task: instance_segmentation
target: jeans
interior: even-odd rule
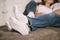
[[[27,5],[25,10],[23,14],[27,16],[29,13],[30,12],[34,12],[35,14],[36,6],[36,2],[33,0],[31,0]]]
[[[60,27],[60,15],[58,15],[54,13],[49,13],[51,14],[42,15],[36,16],[38,17],[32,18],[28,17],[29,22],[30,22],[29,26],[33,29],[31,30],[36,30],[36,29],[45,27],[50,26],[55,26]]]

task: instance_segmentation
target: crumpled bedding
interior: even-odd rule
[[[59,37],[60,39],[60,28],[56,28],[52,27],[44,28],[39,29],[30,33],[29,35],[23,36],[17,32],[15,31],[11,31],[13,32],[8,31],[7,26],[3,26],[5,27],[0,27],[0,40],[60,40]]]

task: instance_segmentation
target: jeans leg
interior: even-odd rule
[[[60,15],[58,15],[56,14],[54,19],[53,22],[52,26],[57,27],[59,27],[60,29]]]
[[[31,26],[32,30],[35,30],[39,28],[42,28],[47,26],[55,26],[56,25],[56,26],[59,25],[60,26],[59,24],[57,24],[58,22],[57,21],[60,18],[57,19],[58,16],[55,13],[47,14],[47,15],[42,15],[42,16],[41,15],[34,18],[30,18],[30,17],[28,18],[30,22],[30,26]],[[54,24],[55,22],[56,24]],[[57,19],[57,20],[56,19]],[[56,23],[57,22],[57,23]],[[60,23],[60,22],[59,22]]]
[[[31,17],[28,18],[30,23],[29,27],[30,25],[32,29],[33,30],[37,30],[35,29],[42,28],[48,26],[49,26],[49,22],[48,17],[50,15],[44,15],[42,16],[38,16],[35,18],[29,18]]]

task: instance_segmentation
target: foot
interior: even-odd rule
[[[27,23],[28,21],[27,17],[25,15],[24,16],[22,11],[19,11],[19,9],[17,5],[15,5],[15,15],[18,20],[24,23]]]
[[[11,25],[13,29],[17,31],[23,35],[28,35],[30,30],[27,24],[20,21],[20,22],[14,18],[10,18],[13,19],[9,21],[11,21]]]
[[[30,13],[26,16],[32,17],[30,18],[35,18],[35,16],[33,12],[28,12]]]

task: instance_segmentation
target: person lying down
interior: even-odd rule
[[[7,23],[8,25],[9,30],[15,29],[14,30],[18,31],[19,33],[21,33],[22,35],[28,35],[30,31],[30,28],[28,27],[28,20],[27,17],[23,15],[22,13],[19,14],[18,12],[16,12],[17,13],[16,18],[15,17],[10,17]],[[42,9],[41,8],[37,10],[40,10],[40,9],[43,10],[43,12],[46,12],[44,14],[50,14],[51,12],[54,12],[47,7],[43,6],[44,9]],[[38,18],[37,16],[36,18],[32,18],[32,20],[34,19],[35,22],[39,22],[35,19]],[[45,15],[42,16],[43,19],[45,19],[45,18],[43,18]],[[18,7],[17,8],[16,11],[18,11]],[[40,20],[39,24],[42,21]],[[41,4],[40,6],[42,6]],[[40,11],[38,11],[39,13]],[[52,16],[50,16],[51,18]],[[31,22],[33,22],[30,20]],[[49,9],[47,10],[47,9]],[[54,14],[54,15],[56,15]],[[18,18],[16,19],[16,18]],[[58,9],[57,9],[58,10]],[[56,11],[56,10],[55,10]],[[57,12],[56,13],[57,13]],[[39,18],[40,19],[40,18]],[[50,19],[50,18],[49,18]],[[36,20],[36,21],[35,20]]]
[[[58,13],[60,13],[60,8],[60,3],[57,3],[53,4],[50,8],[45,6],[46,5],[38,5],[36,9],[38,14],[37,15],[37,16],[42,14],[42,15],[46,14],[50,14],[50,13],[59,11]]]

